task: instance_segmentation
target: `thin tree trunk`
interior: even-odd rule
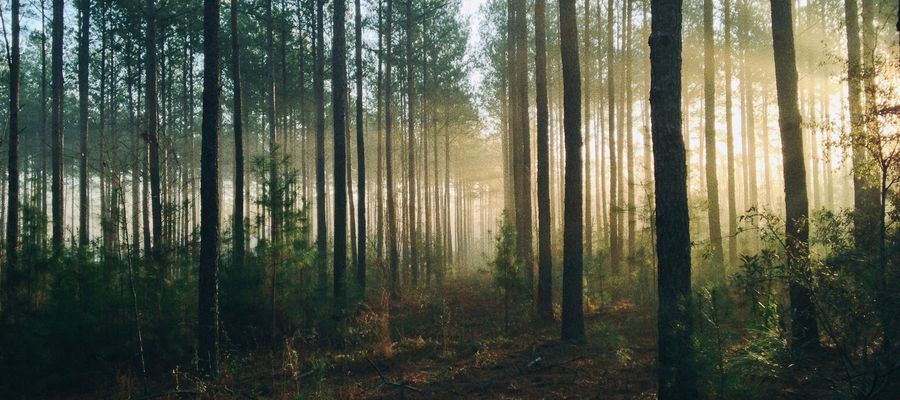
[[[273,0],[267,0],[265,7],[266,33],[266,96],[268,135],[270,160],[269,169],[269,192],[270,202],[271,228],[270,239],[274,249],[277,249],[281,239],[281,217],[282,213],[281,188],[278,166],[281,162],[278,147],[278,135],[277,131],[275,73]],[[273,283],[275,280],[275,271],[273,266]]]
[[[607,77],[608,121],[609,151],[610,166],[609,203],[609,222],[610,234],[609,238],[610,254],[610,265],[612,274],[616,275],[620,272],[620,267],[618,211],[618,169],[616,157],[616,141],[615,137],[616,121],[615,109],[616,103],[615,95],[616,91],[614,76],[616,77],[613,38],[614,0],[608,0],[607,7]],[[570,156],[567,151],[566,156]]]
[[[730,0],[723,0],[723,7],[724,19],[723,23],[724,35],[724,58],[725,80],[724,84],[725,93],[726,134],[728,209],[728,223],[729,235],[728,239],[729,255],[727,267],[734,268],[737,264],[737,219],[736,200],[735,159],[734,150],[732,82],[733,78],[732,43],[731,37],[732,13]],[[742,123],[746,121],[743,117]]]
[[[316,33],[314,77],[314,94],[316,134],[316,223],[317,232],[316,239],[318,253],[317,258],[317,282],[319,293],[323,298],[327,290],[327,227],[326,210],[325,143],[324,74],[324,55],[325,51],[324,40],[324,0],[316,0]]]
[[[362,24],[360,0],[355,0],[355,56],[356,78],[356,117],[357,171],[357,194],[358,198],[357,205],[358,209],[357,221],[358,225],[357,236],[357,254],[356,275],[357,285],[364,297],[365,294],[366,282],[366,239],[367,235],[366,216],[366,187],[364,134],[363,121],[363,99],[362,44]]]
[[[385,47],[387,53],[384,60],[385,64],[385,73],[384,80],[385,84],[384,113],[385,135],[385,166],[387,218],[387,234],[389,282],[390,297],[392,301],[397,299],[399,295],[400,272],[399,268],[398,239],[395,204],[394,199],[393,166],[393,157],[392,150],[393,146],[392,131],[393,125],[392,106],[393,88],[392,73],[393,61],[392,56],[393,16],[392,0],[387,0],[387,8],[384,12],[386,16]]]
[[[724,279],[724,260],[720,219],[719,195],[718,191],[715,119],[715,61],[713,35],[713,9],[712,0],[704,0],[703,14],[704,26],[704,107],[706,178],[708,210],[709,235],[712,248],[713,266],[719,279]]]
[[[242,84],[240,66],[240,46],[238,26],[238,16],[240,0],[231,0],[231,11],[229,23],[232,40],[231,46],[232,54],[231,62],[232,82],[233,86],[232,91],[233,98],[232,115],[234,139],[234,200],[232,226],[233,232],[233,262],[236,268],[242,268],[245,258],[244,203],[244,188],[245,184],[244,173],[243,127],[243,109]]]
[[[147,139],[149,147],[149,165],[152,226],[152,243],[151,254],[153,259],[158,263],[162,261],[162,238],[163,234],[159,148],[159,129],[157,78],[157,34],[155,0],[146,0],[145,4],[146,8],[145,12],[147,26],[145,48],[146,86],[145,97],[147,132]]]
[[[79,170],[79,246],[86,247],[89,241],[89,210],[87,160],[89,93],[88,95],[89,76],[88,67],[90,55],[90,18],[91,8],[89,0],[81,0],[79,3],[80,21],[78,52],[78,81],[79,103],[79,127],[80,135]]]
[[[627,198],[627,246],[628,250],[627,257],[630,268],[635,264],[634,257],[636,253],[635,245],[637,217],[635,203],[635,181],[633,132],[633,88],[632,39],[632,12],[633,0],[625,0],[625,65],[625,122],[626,126],[625,131],[626,149],[627,187],[628,191]]]
[[[63,162],[62,158],[63,146],[63,58],[63,29],[64,9],[63,0],[53,0],[53,13],[51,39],[51,129],[53,133],[52,148],[52,217],[53,221],[52,228],[52,239],[54,255],[60,256],[63,245],[63,226],[64,222],[63,197]]]
[[[584,0],[583,47],[584,56],[580,58],[581,68],[584,72],[582,77],[583,81],[582,125],[584,130],[584,136],[583,140],[586,144],[583,152],[584,176],[584,220],[585,224],[584,233],[585,245],[584,254],[587,259],[591,260],[593,256],[593,242],[592,191],[591,160],[590,142],[591,132],[591,116],[590,108],[593,100],[591,95],[592,79],[593,52],[590,41],[591,35],[590,29],[591,23],[590,17],[591,15],[590,0]]]
[[[333,4],[332,47],[332,89],[334,160],[334,253],[333,276],[334,314],[335,318],[339,318],[343,315],[346,299],[346,292],[345,273],[347,258],[347,187],[341,184],[347,180],[346,119],[347,91],[346,62],[346,42],[345,21],[346,5],[345,0],[335,0]]]
[[[18,159],[19,143],[19,95],[20,71],[20,0],[11,0],[11,53],[9,53],[9,146],[7,171],[8,175],[8,194],[6,222],[6,256],[7,264],[3,270],[4,295],[2,307],[4,313],[8,313],[11,307],[10,303],[15,297],[14,291],[15,283],[11,280],[11,276],[18,272],[19,212],[19,163]]]
[[[551,238],[549,168],[549,146],[548,129],[549,117],[548,112],[547,89],[546,22],[545,23],[546,5],[546,0],[536,0],[534,24],[535,34],[535,69],[537,134],[537,201],[538,223],[538,279],[537,302],[539,315],[547,321],[553,318],[552,302],[552,267]]]

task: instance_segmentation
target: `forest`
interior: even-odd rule
[[[0,175],[0,399],[895,399],[900,398],[900,12],[897,0],[12,0],[1,0],[0,17],[3,50],[0,71]]]

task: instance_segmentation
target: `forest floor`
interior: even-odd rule
[[[335,363],[316,381],[310,376],[274,382],[275,388],[268,382],[257,382],[255,388],[243,388],[244,396],[252,398],[420,399],[590,399],[597,398],[612,399],[651,399],[656,397],[654,366],[656,337],[655,321],[651,312],[628,303],[621,303],[598,309],[589,306],[585,317],[586,343],[579,345],[559,341],[559,321],[539,323],[526,316],[516,320],[505,318],[503,297],[484,278],[451,279],[438,291],[423,297],[408,296],[395,308],[401,311],[393,318],[391,342],[369,356],[343,363]],[[516,315],[530,315],[527,311],[520,310]]]
[[[506,313],[504,300],[486,273],[450,279],[440,288],[424,290],[421,294],[407,293],[395,306],[396,313],[388,320],[385,308],[376,304],[361,306],[351,320],[349,336],[353,337],[343,350],[291,347],[275,362],[270,355],[245,355],[240,367],[230,367],[216,384],[184,379],[177,385],[158,383],[156,395],[121,396],[133,399],[173,399],[196,398],[237,399],[605,399],[656,399],[656,393],[656,325],[652,308],[621,302],[598,307],[586,303],[585,328],[587,342],[577,345],[559,340],[559,320],[539,322],[532,318],[528,300],[516,302],[518,311]],[[805,398],[782,387],[755,394],[774,399]]]

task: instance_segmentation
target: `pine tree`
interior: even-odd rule
[[[793,321],[791,330],[792,340],[791,345],[796,351],[819,346],[818,328],[810,291],[804,278],[807,273],[809,258],[809,246],[808,203],[801,123],[798,101],[798,85],[791,5],[790,0],[771,0],[772,31],[776,78],[777,99],[779,111],[779,125],[781,133],[785,198],[785,217],[787,266],[792,275],[792,279],[789,283],[791,310]]]
[[[198,276],[199,283],[198,326],[198,364],[202,374],[213,377],[218,375],[218,344],[219,340],[218,303],[218,264],[220,212],[218,156],[220,104],[220,63],[219,32],[220,0],[204,0],[203,17],[204,55],[203,78],[201,143],[201,243],[200,266]]]
[[[688,400],[700,397],[697,385],[692,338],[693,329],[691,301],[691,250],[687,196],[687,178],[681,108],[682,1],[678,0],[651,0],[651,32],[649,41],[651,74],[650,103],[654,164],[658,275],[658,395],[661,400]]]
[[[581,150],[582,146],[581,127],[581,78],[580,74],[575,0],[559,0],[560,40],[563,73],[564,129],[566,159],[565,164],[565,181],[563,249],[562,327],[561,332],[562,339],[579,342],[584,340],[583,300],[583,252],[582,175]]]

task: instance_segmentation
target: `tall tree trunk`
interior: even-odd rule
[[[716,72],[713,35],[713,9],[712,0],[704,0],[703,12],[704,38],[704,116],[705,134],[706,180],[708,207],[709,236],[712,247],[713,266],[719,279],[724,279],[724,260],[720,219],[720,211],[716,162],[717,160],[715,122],[715,78]]]
[[[63,57],[63,39],[64,9],[63,0],[53,0],[53,13],[51,34],[51,128],[53,133],[52,150],[52,217],[53,221],[52,230],[52,239],[54,254],[60,256],[63,245],[63,226],[64,222],[63,197],[63,128]]]
[[[592,48],[590,40],[592,36],[590,31],[591,23],[591,0],[584,0],[584,21],[583,26],[584,32],[582,36],[583,42],[583,57],[580,57],[581,67],[583,71],[583,83],[582,124],[584,131],[583,141],[587,144],[583,153],[584,175],[584,217],[585,226],[584,231],[585,245],[584,254],[590,260],[593,256],[593,249],[592,186],[590,141],[591,133],[591,114],[590,109],[592,102],[591,90],[593,73],[592,68],[594,60]]]
[[[697,385],[692,338],[693,328],[691,300],[691,247],[687,198],[687,177],[681,116],[682,68],[682,1],[651,0],[651,32],[649,40],[651,75],[650,100],[655,186],[658,276],[658,395],[660,400],[691,399],[700,397]]]
[[[40,168],[41,192],[39,209],[42,215],[47,216],[47,164],[47,159],[48,139],[50,135],[47,130],[47,107],[40,107],[40,127],[41,131],[40,150],[40,158],[41,164]],[[46,13],[45,0],[41,0],[41,22],[40,49],[41,59],[40,98],[41,104],[47,104],[47,56]],[[47,240],[46,229],[45,225],[41,230],[40,245],[42,249],[46,249]]]
[[[7,263],[2,280],[4,285],[3,311],[7,312],[10,306],[10,302],[14,297],[14,282],[10,280],[18,270],[19,212],[19,164],[18,160],[19,142],[19,94],[20,72],[20,0],[11,0],[11,51],[9,61],[9,140],[8,165],[8,192],[6,228],[6,255]]]
[[[633,0],[625,0],[625,36],[624,40],[625,46],[625,102],[624,106],[626,152],[627,186],[628,191],[627,198],[627,245],[628,250],[627,257],[630,268],[633,268],[634,263],[637,216],[635,204],[635,181],[633,132],[633,97],[632,30],[632,14]]]
[[[282,207],[280,178],[278,174],[278,166],[281,162],[278,147],[276,106],[275,71],[273,0],[267,0],[265,12],[266,28],[266,95],[268,135],[270,159],[269,170],[269,188],[271,224],[270,240],[276,252],[281,239],[281,225]],[[273,283],[275,273],[273,267]]]
[[[89,73],[90,43],[90,18],[91,8],[89,0],[79,0],[80,23],[78,53],[78,81],[79,103],[79,129],[80,135],[79,168],[79,246],[86,247],[89,241],[89,209],[87,160],[88,142]]]
[[[327,291],[327,240],[325,154],[325,117],[324,94],[324,55],[325,51],[324,38],[324,0],[316,0],[316,7],[315,24],[316,28],[314,72],[314,91],[316,138],[316,222],[317,233],[316,237],[317,249],[317,282],[319,294],[323,297]]]
[[[584,341],[583,300],[583,250],[582,177],[581,152],[582,148],[581,125],[581,78],[580,74],[575,0],[559,0],[560,40],[562,63],[564,99],[564,127],[566,160],[565,165],[565,197],[563,247],[563,272],[561,336],[563,340]]]
[[[355,0],[355,56],[356,78],[356,121],[357,165],[357,194],[358,198],[357,205],[358,209],[357,258],[356,273],[357,285],[363,295],[365,294],[366,280],[366,239],[367,235],[366,216],[366,187],[364,133],[363,124],[363,93],[362,50],[362,24],[360,0]]]
[[[845,0],[845,20],[847,37],[848,65],[847,79],[848,83],[848,103],[850,116],[853,180],[854,218],[854,237],[857,245],[866,250],[875,250],[876,241],[872,240],[871,230],[875,225],[875,218],[878,201],[878,193],[873,184],[867,180],[866,170],[871,162],[863,145],[867,134],[865,127],[861,100],[863,77],[863,66],[861,58],[861,51],[859,17],[859,12],[857,0]]]
[[[346,126],[347,83],[346,70],[346,42],[345,21],[346,5],[345,0],[335,0],[333,4],[332,49],[332,89],[334,160],[334,248],[333,273],[334,315],[337,319],[343,314],[346,298],[345,272],[347,260],[347,189],[342,183],[347,179],[346,161],[347,157],[345,132]]]
[[[533,293],[534,269],[532,221],[531,146],[531,139],[529,125],[528,86],[527,60],[528,54],[527,38],[528,34],[527,23],[526,6],[524,1],[514,1],[515,24],[512,28],[515,32],[515,78],[511,85],[515,87],[516,96],[512,100],[516,102],[513,113],[516,123],[512,134],[516,136],[514,153],[516,164],[513,172],[518,175],[516,179],[516,211],[517,243],[518,253],[523,264],[525,284],[528,289],[529,294]]]
[[[813,304],[806,277],[808,273],[809,252],[808,235],[808,205],[801,125],[801,119],[798,103],[798,83],[790,0],[771,0],[772,30],[780,129],[781,133],[786,214],[785,219],[787,264],[792,277],[789,289],[793,321],[792,328],[792,347],[798,350],[810,347],[817,347],[819,343],[818,328]]]
[[[552,262],[551,245],[549,167],[549,139],[548,135],[549,113],[548,108],[547,85],[546,24],[545,19],[546,9],[546,0],[536,0],[534,21],[535,37],[535,69],[537,134],[537,200],[538,222],[538,276],[537,299],[539,315],[547,321],[553,318],[552,302]]]
[[[149,162],[152,232],[152,247],[151,254],[153,259],[158,263],[162,261],[162,240],[163,232],[159,148],[159,126],[157,80],[157,34],[155,0],[146,0],[145,4],[146,22],[147,26],[145,48],[146,54],[145,58],[146,78],[145,105],[145,115],[147,126],[147,139],[149,146]]]
[[[409,250],[409,260],[411,272],[412,286],[416,287],[418,283],[419,271],[418,238],[416,217],[417,213],[415,175],[414,105],[416,100],[415,84],[413,74],[413,52],[412,43],[414,35],[414,18],[411,4],[413,0],[405,0],[405,33],[407,110],[407,145],[406,149],[407,161],[407,210]]]
[[[233,232],[233,263],[238,268],[242,268],[245,257],[244,204],[244,161],[243,138],[243,109],[242,86],[240,66],[240,46],[238,26],[238,16],[240,0],[232,0],[229,26],[232,39],[231,47],[232,53],[231,63],[233,100],[232,115],[234,134],[234,202],[232,226]]]
[[[611,272],[615,275],[619,273],[620,269],[618,210],[618,166],[616,160],[616,141],[615,137],[616,121],[615,109],[616,103],[615,95],[616,91],[615,82],[615,66],[613,26],[614,16],[614,0],[609,0],[607,4],[607,79],[608,121],[609,151],[610,164],[609,205],[609,224],[610,232],[609,239]]]
[[[389,286],[391,299],[396,300],[399,294],[399,285],[400,275],[399,268],[398,239],[397,228],[393,177],[392,130],[393,126],[392,105],[393,90],[392,71],[393,62],[392,55],[392,44],[393,32],[392,28],[393,16],[392,0],[387,0],[387,8],[384,12],[386,16],[385,47],[387,53],[384,58],[385,66],[385,73],[384,80],[385,86],[384,109],[385,139],[385,175],[387,218],[387,231]]]
[[[385,231],[384,227],[385,223],[384,196],[384,173],[383,130],[383,113],[385,101],[384,90],[385,81],[383,72],[385,59],[384,55],[385,49],[383,41],[385,36],[384,27],[384,5],[382,0],[378,0],[378,44],[377,91],[376,95],[377,101],[376,123],[377,127],[377,139],[376,190],[377,194],[376,199],[376,255],[378,266],[382,266],[384,261],[384,235]]]
[[[732,106],[733,102],[732,91],[733,68],[731,31],[732,21],[732,12],[730,0],[723,0],[724,58],[725,80],[724,84],[725,92],[726,138],[728,209],[728,227],[729,231],[728,246],[728,260],[727,267],[735,267],[737,263],[737,219],[736,200],[735,161],[734,148],[733,115]],[[742,122],[747,121],[742,117]]]
[[[201,152],[201,251],[200,259],[198,302],[198,364],[201,372],[207,376],[216,377],[218,370],[218,264],[220,209],[218,159],[220,88],[220,61],[219,30],[220,0],[204,0],[203,30],[204,34],[204,70],[202,103]]]

